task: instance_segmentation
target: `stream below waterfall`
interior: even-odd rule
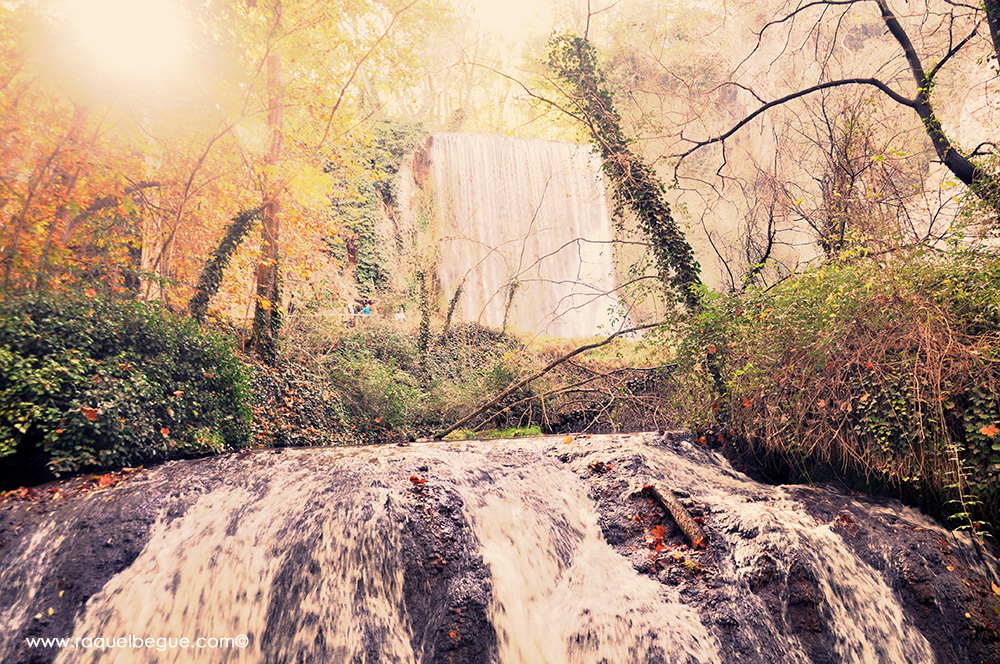
[[[1000,603],[972,543],[895,502],[852,495],[827,487],[774,487],[749,480],[715,452],[696,447],[682,434],[634,434],[452,442],[377,447],[264,450],[162,465],[135,473],[119,485],[63,498],[0,503],[0,662],[25,662],[424,662],[528,664],[597,663],[1000,662]],[[709,533],[706,550],[689,549],[681,531],[641,487],[654,480],[668,486]]]

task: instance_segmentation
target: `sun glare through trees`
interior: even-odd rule
[[[181,58],[186,38],[182,16],[176,4],[170,0],[69,0],[67,15],[72,31],[86,50],[85,55],[98,67],[131,76],[162,74],[177,66]]]

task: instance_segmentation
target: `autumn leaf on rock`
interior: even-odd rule
[[[657,525],[647,533],[645,538],[648,547],[655,552],[659,553],[663,550],[664,546],[663,540],[666,535],[666,529],[661,525]]]

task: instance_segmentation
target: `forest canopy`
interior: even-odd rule
[[[428,132],[449,129],[586,141],[586,129],[565,112],[560,84],[544,66],[547,35],[573,31],[593,45],[631,145],[670,186],[708,284],[738,289],[749,279],[780,279],[800,263],[860,241],[879,246],[953,238],[958,221],[967,229],[977,206],[993,210],[991,93],[996,67],[994,14],[981,8],[949,3],[891,6],[883,1],[775,3],[744,8],[672,2],[513,4],[502,22],[485,2],[467,6],[427,1],[325,3],[244,1],[126,3],[113,0],[20,1],[0,6],[3,118],[0,273],[4,285],[43,289],[81,280],[183,304],[192,295],[202,267],[236,214],[261,207],[262,226],[234,256],[217,305],[231,315],[245,317],[269,302],[277,276],[312,295],[332,278],[316,248],[352,234],[343,207],[380,175],[363,156],[377,140],[379,122],[396,122]]]
[[[995,2],[844,0],[745,2],[547,0],[543,3],[440,0],[10,0],[0,4],[0,287],[6,296],[28,290],[41,298],[66,295],[87,321],[91,298],[142,300],[167,319],[185,310],[199,323],[230,326],[265,360],[278,356],[281,322],[295,307],[328,313],[380,298],[419,329],[415,346],[398,356],[362,345],[331,373],[350,383],[360,412],[375,394],[431,394],[435,324],[446,340],[460,293],[433,293],[436,247],[424,210],[400,212],[400,173],[409,168],[415,183],[429,167],[416,156],[434,132],[461,131],[590,143],[600,159],[617,213],[615,239],[624,308],[637,329],[672,321],[657,350],[678,363],[680,409],[691,425],[739,431],[745,442],[788,435],[788,449],[809,441],[824,462],[876,458],[859,472],[896,484],[919,482],[930,471],[942,496],[957,486],[964,513],[973,514],[966,489],[999,506],[1000,444],[996,444],[996,248],[998,201],[996,128],[1000,13]],[[809,392],[819,400],[783,401],[788,385],[804,385],[803,365],[847,372]],[[502,351],[495,386],[515,385],[522,369]],[[829,425],[845,435],[840,450],[822,448]],[[678,293],[692,320],[673,318]],[[939,380],[931,391],[903,375]],[[143,445],[162,443],[153,424]],[[900,464],[917,446],[919,466]],[[384,420],[402,426],[404,408]],[[387,334],[386,347],[410,346]],[[195,436],[193,448],[219,446]],[[885,336],[888,327],[920,332]],[[58,412],[84,413],[75,401]],[[925,284],[921,294],[899,283]]]

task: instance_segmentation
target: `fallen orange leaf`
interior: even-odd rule
[[[96,421],[98,418],[99,409],[83,406],[85,407],[81,407],[81,411],[88,421]]]
[[[991,582],[993,592],[997,595],[1000,596],[1000,586],[998,586],[995,582]]]
[[[991,438],[995,437],[999,432],[1000,434],[1000,429],[995,424],[991,424],[987,426],[980,429],[980,433]]]

